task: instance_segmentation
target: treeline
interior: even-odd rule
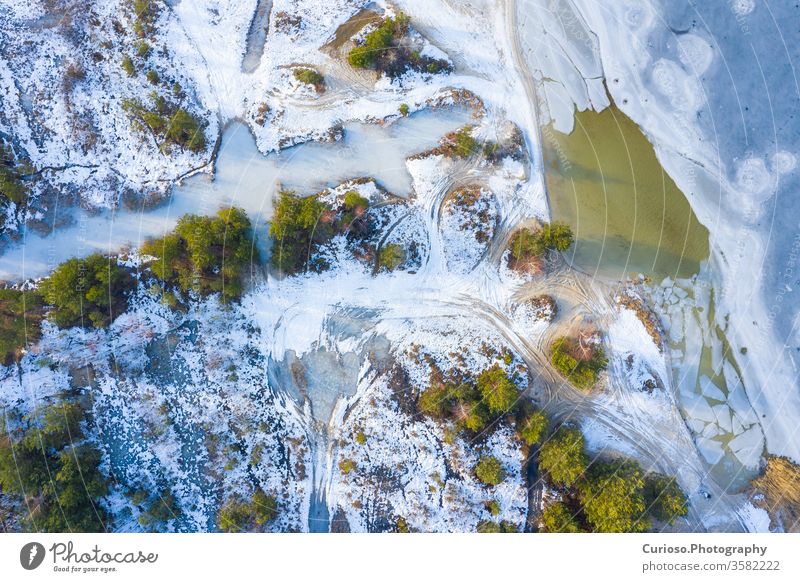
[[[590,460],[585,450],[584,438],[579,430],[562,425],[540,446],[537,463],[552,487],[559,493],[561,500],[548,506],[543,513],[542,521],[545,531],[565,533],[587,531],[607,533],[622,532],[643,532],[652,528],[654,519],[669,524],[688,513],[688,500],[674,478],[654,473],[645,473],[636,461],[625,459],[604,460],[596,458]]]
[[[181,218],[173,232],[145,243],[141,249],[143,254],[153,257],[143,274],[120,264],[117,257],[96,253],[84,258],[69,259],[55,268],[37,287],[23,290],[0,289],[0,354],[6,364],[19,357],[25,347],[34,344],[40,336],[40,323],[45,317],[59,327],[66,328],[74,326],[104,328],[127,309],[128,299],[136,286],[137,276],[153,276],[161,286],[166,303],[176,307],[180,300],[177,294],[193,292],[200,296],[218,293],[223,302],[236,301],[242,296],[249,263],[259,260],[251,224],[244,211],[237,208],[226,208],[211,217],[187,214]]]
[[[109,517],[102,499],[108,491],[108,484],[100,470],[101,452],[85,435],[86,412],[82,403],[76,399],[63,399],[22,416],[7,412],[0,418],[0,491],[20,500],[20,520],[25,530],[52,532],[105,532]]]

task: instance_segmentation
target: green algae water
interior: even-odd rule
[[[567,222],[575,231],[576,245],[565,254],[570,263],[591,275],[620,279],[641,273],[662,281],[664,277],[685,278],[698,272],[700,263],[709,256],[708,231],[698,221],[685,197],[661,166],[651,145],[636,124],[613,105],[601,112],[586,111],[575,114],[575,129],[568,135],[555,131],[550,125],[543,130],[545,171],[553,219]]]

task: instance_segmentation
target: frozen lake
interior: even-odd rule
[[[0,279],[16,281],[45,276],[59,263],[76,256],[86,256],[94,252],[114,252],[125,246],[137,246],[149,238],[160,236],[172,229],[179,218],[186,213],[212,214],[221,207],[234,205],[244,208],[255,227],[262,251],[267,240],[267,224],[272,214],[272,200],[282,187],[304,194],[311,194],[327,186],[334,186],[349,178],[372,176],[389,191],[404,196],[411,194],[411,180],[404,163],[408,156],[434,147],[442,136],[469,122],[470,112],[462,107],[422,111],[385,126],[354,123],[345,125],[343,139],[335,143],[310,142],[264,156],[257,149],[252,135],[244,123],[234,122],[225,128],[213,178],[206,174],[193,176],[174,188],[170,197],[156,209],[119,210],[92,214],[73,208],[63,209],[54,220],[72,219],[71,224],[53,229],[45,236],[29,230],[24,233],[21,241],[8,247],[0,257]]]

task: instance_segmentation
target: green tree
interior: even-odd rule
[[[331,234],[327,224],[321,221],[324,214],[329,208],[315,196],[299,197],[292,191],[280,191],[270,229],[270,235],[274,241],[271,262],[275,268],[291,274],[299,271],[307,264],[315,245],[324,240]]]
[[[85,410],[75,401],[60,401],[20,418],[11,413],[0,417],[0,489],[6,494],[22,498],[29,509],[22,517],[23,526],[30,531],[64,532],[104,531],[107,515],[100,501],[107,492],[106,480],[100,471],[101,453],[95,446],[84,441],[81,425],[85,418]]]
[[[557,502],[546,507],[542,514],[542,520],[543,528],[546,532],[553,533],[577,533],[581,531],[580,527],[571,510],[563,502]]]
[[[402,265],[406,259],[406,253],[404,249],[401,245],[394,243],[388,243],[383,246],[379,252],[378,263],[379,268],[390,272],[393,271]]]
[[[649,528],[650,522],[645,513],[646,506],[643,493],[644,485],[644,477],[637,463],[626,460],[617,460],[610,462],[594,462],[585,479],[579,485],[584,512],[588,521],[595,531],[605,533],[642,532]]]
[[[539,467],[548,474],[553,483],[563,485],[570,486],[578,480],[584,473],[588,464],[588,460],[584,452],[584,440],[580,431],[562,426],[541,447],[539,453]]]
[[[573,354],[583,351],[579,347],[573,338],[561,337],[554,342],[551,349],[551,362],[557,370],[575,386],[581,390],[588,391],[595,385],[601,373],[607,367],[607,360],[603,349],[597,345],[593,347],[580,359],[576,358]]]
[[[84,259],[73,258],[59,265],[50,276],[40,284],[39,289],[45,302],[55,307],[47,316],[60,327],[66,327],[78,325],[99,327],[105,327],[119,314],[125,310],[127,303],[127,296],[133,285],[133,279],[127,270],[117,265],[116,258],[94,254]]]
[[[10,200],[20,206],[28,196],[28,187],[24,180],[11,147],[4,143],[0,143],[0,197]]]
[[[40,336],[40,324],[43,314],[42,299],[37,291],[22,291],[14,289],[0,289],[0,363],[7,363],[20,354],[21,350],[37,341]]]
[[[493,456],[489,455],[482,455],[475,467],[475,474],[479,481],[487,485],[494,486],[498,485],[505,479],[506,475],[499,460]]]
[[[557,221],[556,222],[544,224],[539,234],[539,238],[542,246],[546,249],[550,249],[558,251],[565,251],[572,245],[574,238],[571,228],[567,224]]]
[[[549,425],[549,421],[546,415],[543,411],[538,410],[529,414],[518,426],[518,433],[521,439],[528,445],[532,445],[540,443],[543,437],[546,433]]]
[[[351,66],[358,68],[370,68],[375,66],[382,53],[389,50],[393,47],[396,29],[396,21],[392,18],[387,18],[374,30],[367,34],[362,44],[353,48],[348,55],[348,60]]]
[[[660,521],[671,524],[678,518],[688,514],[688,499],[679,486],[675,478],[656,474],[648,474],[645,478],[645,486],[644,495],[649,514]]]
[[[243,499],[237,495],[232,496],[218,511],[217,523],[220,530],[227,532],[263,531],[264,527],[277,516],[277,500],[272,496],[266,494],[261,488],[257,488],[250,499]]]
[[[238,300],[243,292],[246,270],[252,261],[258,261],[258,254],[253,245],[253,236],[251,224],[245,212],[238,208],[223,208],[213,217],[186,214],[180,218],[173,232],[161,238],[146,242],[141,249],[143,254],[155,257],[155,261],[150,263],[150,269],[158,278],[170,285],[177,285],[184,293],[192,290],[202,295],[218,293],[225,302]]]
[[[447,387],[442,382],[432,382],[420,395],[417,404],[419,410],[424,414],[439,419],[444,418],[449,411],[449,399]]]
[[[482,372],[477,379],[477,386],[490,412],[502,414],[512,410],[519,396],[519,392],[514,384],[508,377],[504,370],[497,364]]]

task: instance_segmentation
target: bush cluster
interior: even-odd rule
[[[103,532],[107,514],[99,500],[107,493],[107,482],[100,471],[101,453],[93,444],[85,441],[81,426],[85,416],[84,408],[77,402],[64,400],[40,409],[22,418],[12,418],[8,415],[0,416],[0,489],[3,493],[23,498],[28,509],[23,515],[22,524],[28,531],[63,532]]]
[[[512,260],[523,261],[532,257],[539,257],[549,250],[565,251],[572,245],[574,238],[571,228],[566,224],[559,222],[545,223],[537,232],[527,229],[518,230],[511,238],[509,244]]]
[[[584,391],[590,390],[596,383],[600,374],[607,367],[607,361],[603,348],[595,345],[581,346],[575,338],[561,337],[554,342],[551,349],[551,361],[555,368],[576,387]]]
[[[43,308],[41,296],[35,291],[22,291],[14,289],[0,289],[0,363],[8,363],[19,356],[21,352],[27,345],[35,343],[40,335],[40,324],[43,314]]]
[[[219,529],[225,532],[239,532],[262,531],[264,527],[277,516],[277,501],[275,497],[265,493],[261,488],[257,488],[250,499],[244,499],[237,495],[232,496],[219,510],[217,517],[217,522]]]
[[[251,224],[245,212],[238,208],[223,208],[214,216],[184,215],[178,222],[173,232],[161,238],[149,241],[142,245],[141,252],[156,258],[148,267],[164,284],[177,286],[183,292],[193,291],[202,296],[219,292],[224,302],[238,300],[243,292],[246,270],[252,261],[258,261],[257,251],[253,245],[253,234]]]
[[[645,474],[636,461],[616,459],[611,461],[596,459],[590,464],[584,450],[584,439],[579,430],[562,426],[542,445],[539,454],[539,466],[551,483],[562,490],[564,501],[547,508],[541,518],[546,531],[557,532],[592,531],[608,533],[645,531],[652,526],[652,517],[668,524],[688,513],[687,499],[673,478],[655,474]]]
[[[82,259],[74,258],[59,265],[48,278],[40,282],[39,289],[45,303],[54,307],[48,314],[48,318],[60,327],[83,326],[105,327],[126,310],[128,293],[133,289],[133,278],[128,270],[118,265],[116,257],[107,257],[98,253]]]
[[[324,88],[324,76],[315,70],[310,68],[301,67],[293,69],[293,75],[298,81],[315,87],[316,91],[321,92]]]
[[[198,118],[185,109],[169,101],[153,91],[149,97],[152,104],[148,106],[137,99],[128,98],[123,100],[122,105],[124,111],[131,117],[133,128],[137,131],[151,134],[159,144],[161,148],[167,151],[174,146],[197,153],[204,151],[206,146],[205,133],[206,122]],[[158,82],[157,73],[151,70],[148,80]]]
[[[28,188],[22,178],[19,165],[17,163],[13,151],[9,145],[2,143],[0,146],[0,197],[13,201],[18,205],[23,204],[27,197],[28,192]]]
[[[424,414],[440,420],[448,420],[454,422],[459,430],[467,430],[478,434],[496,420],[505,415],[514,412],[519,402],[519,391],[514,382],[499,365],[495,365],[481,372],[475,379],[470,378],[455,380],[438,378],[434,373],[428,388],[420,394],[417,404],[418,409]]]
[[[348,238],[367,238],[373,231],[374,225],[368,214],[369,201],[352,189],[346,192],[341,202],[334,206],[325,203],[317,196],[301,197],[290,191],[281,191],[279,195],[270,229],[270,234],[274,241],[271,259],[272,266],[286,274],[293,274],[309,268],[317,271],[325,269],[327,265],[319,261],[312,262],[313,255],[318,248],[337,234],[347,233]]]
[[[348,61],[352,67],[366,69],[373,69],[386,74],[391,77],[398,77],[410,69],[433,74],[448,70],[449,66],[446,61],[423,56],[418,51],[413,49],[405,39],[408,35],[410,20],[407,15],[400,13],[394,18],[387,18],[382,21],[379,26],[367,34],[362,43],[352,49],[348,55]]]

